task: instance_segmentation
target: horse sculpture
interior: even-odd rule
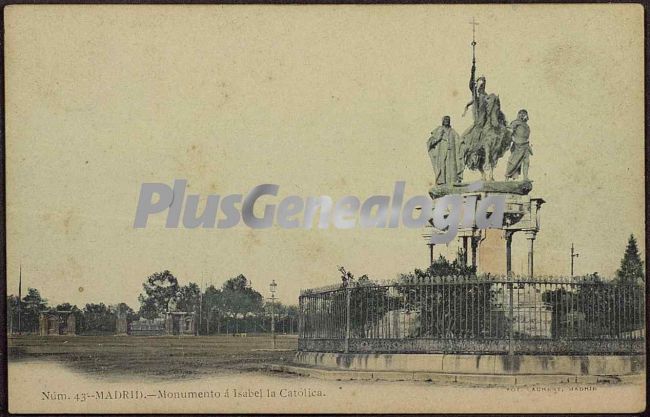
[[[475,120],[473,125],[464,132],[461,138],[465,150],[464,157],[465,166],[471,170],[478,170],[485,181],[487,172],[489,172],[489,180],[494,180],[493,170],[498,160],[503,157],[511,142],[511,136],[508,131],[505,115],[501,112],[499,95],[491,94],[485,94],[477,97],[473,104],[475,108],[474,113]]]

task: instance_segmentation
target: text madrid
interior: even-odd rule
[[[450,194],[433,201],[429,196],[415,195],[404,202],[405,181],[395,182],[392,196],[384,195],[375,195],[368,198],[362,203],[357,196],[345,196],[335,202],[328,196],[309,197],[305,198],[295,195],[287,196],[277,203],[257,201],[264,197],[277,197],[280,185],[264,184],[254,187],[248,194],[208,195],[202,213],[198,213],[201,194],[186,194],[187,179],[176,179],[172,187],[162,183],[144,183],[141,187],[134,223],[134,228],[146,228],[149,216],[166,212],[166,228],[178,228],[182,216],[182,225],[186,228],[214,228],[225,229],[234,227],[242,221],[249,227],[255,229],[271,228],[274,224],[286,229],[300,228],[311,229],[318,213],[318,228],[325,229],[332,225],[338,229],[349,229],[359,226],[363,228],[395,228],[401,225],[408,228],[420,228],[430,224],[443,233],[432,233],[431,243],[442,244],[452,242],[459,228],[474,227],[481,229],[502,227],[505,207],[505,196],[493,195],[479,199],[476,195],[463,196]],[[478,188],[477,184],[470,184],[470,188]]]

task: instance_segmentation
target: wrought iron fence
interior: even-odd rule
[[[413,353],[612,354],[640,353],[645,351],[645,293],[642,284],[586,279],[537,278],[490,276],[468,277],[412,277],[394,282],[354,282],[349,284],[302,291],[300,296],[299,349],[303,351]]]

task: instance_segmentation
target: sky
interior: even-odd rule
[[[21,264],[24,289],[35,286],[53,304],[65,301],[80,305],[91,302],[136,304],[144,280],[152,273],[168,269],[184,284],[191,282],[218,285],[243,272],[265,297],[271,280],[277,281],[280,301],[296,304],[300,289],[339,282],[338,264],[357,274],[384,280],[426,265],[429,253],[419,229],[251,229],[242,224],[232,229],[166,229],[164,215],[152,216],[144,230],[132,227],[141,184],[151,182],[173,184],[174,179],[188,179],[188,192],[202,195],[245,194],[260,183],[280,184],[276,203],[286,196],[355,196],[391,195],[395,181],[406,181],[406,196],[425,195],[434,178],[425,144],[431,132],[447,114],[460,135],[471,123],[471,116],[460,117],[470,94],[467,86],[471,61],[471,17],[477,19],[477,74],[487,76],[487,92],[498,94],[509,122],[521,107],[530,113],[532,196],[545,198],[536,245],[536,274],[568,275],[572,242],[577,249],[576,274],[597,272],[611,277],[618,267],[630,233],[636,236],[645,255],[643,36],[643,9],[639,5],[602,5],[241,6],[9,6],[5,9],[7,253],[7,292],[16,294]],[[526,249],[524,236],[514,236],[513,271],[526,272]],[[498,163],[495,176],[503,178],[507,156]],[[436,248],[436,254],[453,254],[454,246]],[[476,173],[467,173],[466,180],[479,179]]]

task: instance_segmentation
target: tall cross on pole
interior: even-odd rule
[[[474,17],[473,17],[471,22],[469,22],[472,26],[473,36],[471,46],[472,44],[472,48],[473,56],[472,62],[474,65],[476,61],[475,58],[475,47],[477,43],[475,39],[476,26],[480,24],[476,21]]]

